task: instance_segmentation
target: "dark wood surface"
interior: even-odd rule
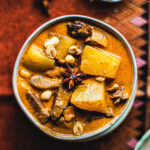
[[[62,15],[73,14],[80,14],[90,16],[99,19],[101,19],[117,28],[118,30],[122,31],[125,36],[129,41],[132,44],[135,55],[138,57],[146,53],[139,49],[140,45],[144,44],[146,42],[141,38],[137,39],[141,42],[136,42],[134,39],[144,34],[143,30],[139,28],[133,28],[133,26],[129,24],[128,20],[141,14],[145,11],[141,8],[141,4],[145,4],[146,0],[135,0],[131,3],[128,3],[129,0],[125,0],[123,4],[109,5],[98,3],[92,4],[87,0],[52,0],[51,5],[51,16],[49,17],[47,16],[41,11],[38,0],[0,0],[0,61],[1,59],[0,68],[0,150],[34,150],[53,149],[58,150],[63,149],[70,150],[108,150],[126,150],[131,149],[127,146],[126,142],[132,139],[141,136],[142,131],[137,129],[145,123],[136,118],[142,115],[141,111],[133,108],[129,115],[125,120],[120,126],[119,128],[114,131],[110,134],[100,139],[91,142],[79,144],[75,143],[71,143],[61,142],[48,137],[42,133],[36,128],[34,127],[21,110],[16,102],[12,92],[11,82],[13,67],[18,53],[20,49],[24,42],[28,37],[34,30],[45,22],[51,19]],[[128,25],[128,30],[123,27],[127,27]],[[140,82],[140,86],[144,85]],[[134,30],[134,34],[132,33]]]
[[[150,126],[150,44],[148,46],[148,68],[147,83],[147,103],[146,106],[147,104],[146,109],[146,120],[145,129],[148,130]],[[148,22],[149,22],[148,27],[149,28],[148,35],[148,43],[150,43],[150,16],[149,15]],[[148,13],[150,14],[150,2],[149,5],[149,9]]]

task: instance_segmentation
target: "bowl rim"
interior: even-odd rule
[[[140,140],[138,142],[135,148],[135,150],[141,150],[142,147],[145,143],[150,137],[150,129],[148,129],[144,134]]]
[[[39,129],[44,133],[53,138],[66,141],[71,141],[78,142],[92,140],[107,134],[119,126],[125,118],[129,112],[133,104],[135,96],[137,84],[137,67],[135,57],[133,53],[132,49],[130,45],[122,34],[117,30],[111,26],[104,22],[94,18],[86,16],[80,15],[67,15],[59,17],[58,17],[47,22],[43,24],[32,33],[27,39],[20,50],[15,63],[13,72],[12,81],[13,91],[17,102],[22,110],[32,123]],[[45,29],[54,24],[64,21],[70,20],[74,20],[75,19],[83,20],[85,21],[98,26],[107,30],[120,39],[126,47],[129,52],[132,61],[133,67],[133,78],[132,91],[130,97],[120,115],[117,116],[110,122],[105,126],[104,127],[90,133],[84,135],[78,136],[65,136],[61,134],[55,134],[48,131],[44,129],[43,125],[40,124],[30,113],[26,108],[20,98],[18,93],[17,86],[17,77],[18,67],[20,63],[20,61],[25,51],[27,46],[31,43],[33,39],[37,36]]]

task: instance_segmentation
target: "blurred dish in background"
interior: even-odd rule
[[[140,140],[136,146],[135,150],[149,150],[150,146],[150,128],[143,136]]]
[[[109,3],[114,2],[121,2],[123,0],[100,0],[103,2],[111,2]]]

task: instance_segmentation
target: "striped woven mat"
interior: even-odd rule
[[[115,4],[109,4],[98,2],[99,0],[92,2],[88,0],[51,0],[51,16],[49,17],[44,14],[41,10],[37,0],[0,0],[0,61],[1,59],[0,68],[0,150],[29,150],[53,149],[58,150],[62,149],[73,150],[122,150],[134,149],[136,144],[145,131],[145,126],[146,122],[145,120],[146,112],[145,114],[146,104],[146,86],[147,64],[148,42],[148,0],[125,0],[121,3]],[[11,86],[12,71],[16,57],[22,45],[26,39],[38,26],[51,19],[62,15],[66,15],[69,14],[78,14],[85,15],[100,19],[118,29],[127,39],[131,45],[135,54],[138,67],[138,75],[139,75],[137,96],[132,109],[130,113],[120,127],[107,136],[91,142],[80,144],[59,142],[48,137],[36,129],[27,119],[18,106],[14,98]]]

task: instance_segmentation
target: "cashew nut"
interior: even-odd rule
[[[31,73],[29,71],[22,69],[22,71],[21,69],[19,73],[21,77],[26,78],[30,78],[31,77]]]
[[[65,58],[65,62],[69,64],[73,64],[75,62],[75,58],[71,55],[67,55]]]
[[[51,90],[47,90],[45,91],[40,95],[40,99],[44,101],[46,101],[50,99],[52,95],[52,91]]]
[[[70,54],[79,55],[81,54],[81,50],[78,48],[76,48],[78,47],[74,45],[69,48],[69,52]]]
[[[59,43],[59,39],[56,37],[52,37],[54,38],[48,39],[46,40],[44,44],[45,50],[46,55],[51,58],[55,58],[57,54],[57,52],[55,48],[58,44]]]
[[[74,124],[73,129],[73,133],[78,136],[83,134],[84,128],[83,129],[83,124],[79,121],[78,121]]]

